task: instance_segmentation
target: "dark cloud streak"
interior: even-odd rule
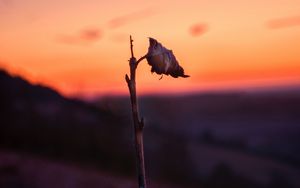
[[[85,29],[81,31],[78,34],[74,35],[59,35],[58,37],[58,41],[62,43],[68,44],[81,45],[89,44],[97,41],[101,39],[102,37],[102,31],[99,29],[97,29],[93,28],[95,29]]]
[[[193,37],[197,37],[201,35],[202,35],[208,31],[208,25],[205,23],[198,23],[193,25],[189,28],[189,32]]]
[[[102,32],[98,29],[86,29],[88,30],[83,30],[80,35],[81,39],[88,41],[94,41],[100,39]]]
[[[267,23],[266,24],[268,28],[273,29],[287,28],[288,27],[300,26],[300,16],[295,16],[291,17],[287,17],[274,19],[267,21]]]

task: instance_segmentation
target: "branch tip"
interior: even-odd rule
[[[130,43],[131,55],[132,59],[134,57],[133,48],[133,40],[131,34],[130,36]]]
[[[125,79],[128,84],[130,81],[129,77],[126,73],[125,78]]]

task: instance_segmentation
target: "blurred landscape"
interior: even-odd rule
[[[197,187],[210,188],[225,187],[240,188],[255,187],[259,188],[300,187],[300,87],[295,87],[240,91],[231,91],[178,95],[166,95],[140,96],[139,102],[141,114],[145,119],[144,143],[145,147],[146,168],[150,187]],[[135,164],[130,104],[129,96],[106,96],[90,101],[85,101],[77,99],[65,98],[51,88],[39,85],[33,85],[20,77],[11,76],[2,69],[0,75],[0,187],[6,188],[83,187],[136,187]]]

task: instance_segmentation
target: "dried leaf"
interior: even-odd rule
[[[170,75],[175,78],[179,77],[183,77],[185,78],[190,76],[184,74],[184,69],[180,66],[174,55],[172,51],[166,48],[160,43],[156,40],[152,38],[149,38],[149,42],[150,44],[148,49],[147,58],[148,63],[152,68],[151,67],[151,72],[156,72],[154,73],[161,74]]]

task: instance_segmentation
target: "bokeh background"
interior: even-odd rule
[[[145,1],[141,0],[111,1],[44,0],[40,1],[0,0],[0,182],[0,187],[8,188],[87,187],[136,187],[133,134],[128,88],[123,76],[129,71],[128,62],[130,57],[129,35],[133,35],[135,57],[146,55],[149,37],[153,37],[173,51],[189,78],[176,79],[166,76],[159,80],[160,76],[151,73],[146,61],[141,63],[137,71],[137,88],[140,112],[145,119],[145,152],[149,187],[267,187],[300,187],[300,24],[300,1],[268,0],[262,1],[254,0],[250,2],[233,0],[223,1]]]

